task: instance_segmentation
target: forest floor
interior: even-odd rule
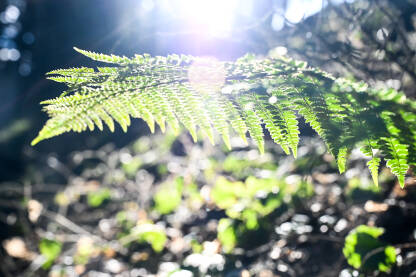
[[[385,228],[380,240],[396,247],[397,259],[389,273],[367,272],[365,276],[416,276],[416,180],[408,176],[405,190],[400,188],[388,169],[381,169],[379,187],[374,186],[368,171],[365,158],[357,150],[351,153],[346,173],[339,175],[334,159],[318,139],[302,137],[297,159],[285,155],[278,146],[268,142],[265,155],[260,155],[254,146],[246,146],[238,139],[232,140],[233,150],[228,152],[221,143],[214,146],[203,140],[195,145],[186,133],[178,137],[169,134],[142,137],[133,143],[120,149],[107,145],[98,150],[75,152],[64,159],[55,155],[41,156],[33,152],[35,162],[30,166],[22,180],[0,184],[0,225],[1,229],[0,276],[202,276],[343,276],[359,276],[360,272],[349,266],[343,252],[345,238],[352,229],[362,224]]]

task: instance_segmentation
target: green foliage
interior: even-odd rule
[[[110,199],[111,197],[111,193],[109,189],[108,188],[104,188],[97,191],[93,191],[88,194],[87,197],[87,202],[90,207],[94,207],[95,208],[101,206],[104,201]]]
[[[216,183],[212,191],[212,198],[215,204],[220,208],[226,210],[226,213],[230,218],[239,219],[243,221],[248,229],[256,229],[258,226],[258,218],[266,215],[270,213],[280,206],[283,200],[283,195],[278,193],[280,188],[278,181],[270,179],[258,179],[254,177],[247,178],[246,182],[231,182],[222,177]],[[266,199],[265,203],[262,202],[260,197],[256,197],[256,194],[262,194]],[[272,197],[266,198],[267,195],[274,192],[277,194]]]
[[[154,208],[161,214],[168,214],[175,210],[181,203],[184,184],[183,178],[179,177],[172,182],[169,182],[162,185],[159,189],[154,196],[154,200],[155,204]]]
[[[395,248],[386,244],[378,239],[384,232],[383,228],[372,227],[364,225],[360,225],[351,231],[345,240],[345,244],[343,250],[344,255],[351,266],[366,272],[378,270],[382,272],[388,272],[395,263],[396,261],[396,255]]]
[[[310,197],[313,193],[311,185],[301,181],[289,185],[285,182],[274,179],[260,179],[253,177],[248,177],[245,182],[235,182],[229,181],[224,177],[220,177],[217,181],[211,192],[212,201],[221,209],[224,209],[228,218],[223,218],[219,221],[217,229],[219,239],[222,245],[224,252],[228,253],[232,251],[237,244],[238,240],[238,236],[243,234],[248,231],[252,231],[260,228],[260,221],[275,211],[284,204],[290,205],[295,197],[305,198]]]
[[[340,149],[339,150],[337,158],[337,163],[340,174],[341,173],[345,172],[347,157],[347,151],[348,151],[347,147],[343,147]],[[371,172],[373,172],[372,170]],[[370,169],[371,171],[371,168]]]
[[[236,233],[235,229],[233,225],[233,220],[232,220],[228,218],[223,218],[219,220],[219,221],[217,229],[218,234],[218,238],[221,243],[223,249],[225,253],[228,253],[232,251],[237,244],[238,239]]]
[[[391,138],[385,138],[386,143],[391,151],[387,154],[387,167],[391,168],[391,171],[398,177],[400,185],[403,189],[404,186],[404,181],[405,175],[408,169],[407,159],[408,157],[408,148],[407,150],[408,145],[404,144],[400,144],[398,139],[389,137]]]
[[[229,154],[225,159],[222,164],[219,164],[218,167],[228,173],[232,173],[234,177],[241,179],[247,178],[251,175],[255,175],[255,170],[259,169],[266,170],[276,170],[277,166],[275,161],[266,158],[269,156],[264,155],[257,157],[253,159],[247,159],[247,157],[243,157],[235,155]]]
[[[220,208],[225,210],[227,215],[231,218],[240,220],[244,222],[247,229],[251,230],[258,228],[258,219],[267,216],[283,204],[291,200],[290,195],[297,195],[303,197],[310,196],[311,192],[303,182],[289,185],[281,181],[274,179],[260,179],[253,177],[248,177],[245,182],[236,182],[228,181],[225,177],[220,177],[217,181],[211,193],[213,202]]]
[[[151,245],[152,249],[156,252],[161,252],[164,248],[167,241],[167,237],[164,230],[158,225],[154,224],[150,221],[144,221],[139,223],[131,229],[127,235],[121,237],[119,241],[123,244],[129,244],[130,242],[137,241],[141,243],[147,243]]]
[[[192,252],[195,253],[201,253],[203,250],[203,245],[200,244],[197,240],[193,239],[192,241],[191,239],[190,245],[191,243]]]
[[[42,265],[43,270],[44,269],[49,269],[52,265],[55,260],[59,255],[61,252],[62,248],[62,244],[59,242],[54,240],[46,239],[42,239],[39,244],[39,250],[41,254],[45,259],[45,260]]]
[[[345,171],[348,153],[355,147],[359,147],[372,159],[368,164],[376,185],[380,158],[385,157],[387,165],[397,177],[402,188],[408,166],[416,164],[416,103],[393,90],[377,90],[369,88],[366,84],[333,77],[322,71],[309,67],[303,62],[298,62],[284,57],[261,59],[248,55],[234,62],[220,62],[188,56],[171,55],[166,57],[140,55],[130,58],[94,53],[77,49],[80,53],[97,61],[111,65],[107,67],[60,69],[48,73],[49,79],[64,83],[69,87],[59,97],[41,102],[50,118],[31,144],[71,131],[79,132],[96,128],[102,130],[105,123],[112,132],[115,120],[125,132],[131,123],[130,117],[143,119],[153,133],[157,123],[164,132],[166,123],[177,133],[180,129],[180,123],[189,131],[196,142],[198,129],[214,143],[214,132],[219,133],[227,147],[231,147],[229,138],[232,129],[245,140],[247,131],[257,144],[260,152],[264,152],[264,124],[274,141],[287,153],[291,152],[296,157],[299,138],[298,117],[302,116],[325,142],[329,152],[336,157],[340,173]]]
[[[136,174],[139,169],[142,165],[142,162],[140,158],[136,157],[135,157],[130,160],[122,162],[122,167],[121,167],[128,177],[133,178]]]
[[[146,242],[150,244],[154,251],[159,252],[161,252],[166,244],[167,238],[166,233],[161,230],[155,229],[153,229],[140,233],[139,238],[140,241],[142,241]]]
[[[367,162],[367,166],[369,167],[373,180],[373,181],[378,187],[378,170],[381,159],[377,157],[374,157],[373,159]]]

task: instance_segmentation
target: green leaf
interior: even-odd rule
[[[391,169],[392,173],[396,175],[398,179],[399,183],[402,189],[404,186],[404,181],[405,175],[409,167],[407,163],[408,153],[408,145],[401,144],[398,139],[391,137],[384,139],[387,144],[389,152],[386,153],[387,157],[386,159],[387,161],[386,165]]]
[[[339,171],[342,175],[343,172],[345,172],[347,157],[348,151],[347,147],[342,147],[339,151],[337,157],[337,163]]]
[[[107,55],[99,53],[92,52],[80,49],[76,47],[74,47],[74,50],[94,60],[102,62],[108,63],[121,64],[128,63],[131,61],[127,58],[114,55]]]
[[[49,269],[60,254],[62,249],[62,244],[59,242],[55,240],[46,239],[42,239],[39,244],[39,248],[40,252],[45,259],[44,263],[42,264],[42,268],[45,269]]]
[[[359,269],[365,272],[371,272],[377,270],[384,272],[388,272],[395,263],[396,261],[396,255],[394,247],[388,245],[378,239],[382,235],[384,231],[382,228],[372,227],[364,225],[360,225],[351,231],[346,238],[343,250],[344,255],[351,266],[357,269]]]
[[[157,191],[154,196],[154,200],[155,204],[154,208],[161,214],[168,214],[174,211],[180,204],[182,199],[183,187],[184,187],[183,178],[176,178],[174,182],[169,182],[162,185]]]
[[[237,239],[236,232],[233,225],[233,220],[227,218],[223,218],[219,220],[217,228],[218,238],[221,243],[223,250],[225,253],[229,253],[233,250],[237,243]]]
[[[104,203],[103,202],[111,198],[111,193],[109,189],[108,188],[104,188],[97,191],[93,191],[88,194],[87,197],[87,202],[90,207],[94,207],[95,208],[100,206]]]
[[[299,140],[299,136],[298,123],[296,116],[293,112],[288,110],[283,112],[283,118],[287,127],[288,137],[289,146],[291,147],[294,158],[298,157],[297,156],[297,148]]]
[[[264,152],[264,144],[263,133],[261,118],[259,117],[254,109],[254,104],[253,102],[249,102],[244,105],[243,112],[248,130],[251,137],[256,143],[260,153],[263,154]]]
[[[167,240],[167,237],[165,233],[159,230],[153,230],[155,231],[151,231],[143,232],[140,236],[140,240],[148,242],[151,246],[154,251],[156,252],[160,252],[163,250]]]
[[[373,181],[376,186],[378,186],[378,170],[381,159],[377,157],[374,157],[373,159],[367,162],[367,166],[369,167],[372,177]]]
[[[257,101],[257,108],[258,106],[257,113],[262,119],[272,138],[276,143],[280,145],[286,154],[290,155],[290,147],[289,142],[287,136],[287,126],[283,123],[284,121],[278,112],[273,113],[272,106],[264,106],[265,102],[261,101]]]

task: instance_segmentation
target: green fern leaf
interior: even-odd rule
[[[386,143],[388,148],[389,148],[389,152],[385,153],[387,157],[386,160],[387,161],[386,165],[391,169],[392,173],[396,175],[398,179],[399,183],[402,188],[404,187],[404,181],[406,173],[409,167],[407,163],[408,153],[408,146],[404,144],[400,144],[399,140],[390,136],[389,138],[383,138]]]
[[[287,110],[282,113],[282,117],[284,120],[287,127],[289,145],[292,151],[294,158],[298,157],[297,156],[297,148],[299,141],[299,137],[298,122],[296,118],[296,116],[292,111],[288,110]]]
[[[108,63],[119,64],[125,64],[130,63],[130,59],[129,59],[126,57],[122,57],[114,55],[108,55],[97,53],[92,52],[80,49],[76,47],[74,47],[74,50],[96,61]]]
[[[108,127],[111,132],[114,132],[114,128],[115,128],[113,119],[112,118],[105,110],[100,107],[98,107],[94,109],[94,111],[100,119],[106,123]],[[47,126],[48,125],[44,126],[47,127]]]
[[[376,186],[378,186],[378,170],[380,163],[381,159],[377,157],[374,157],[374,158],[367,162],[367,166],[369,167],[373,181]]]
[[[197,141],[196,124],[196,120],[189,106],[189,104],[180,91],[172,90],[168,89],[164,89],[165,94],[171,103],[175,110],[175,113],[181,122],[190,133],[195,143]]]
[[[79,76],[88,75],[88,73],[94,73],[94,69],[92,68],[84,67],[81,67],[77,68],[61,69],[57,69],[46,73],[46,75],[52,75],[71,76]]]
[[[271,111],[270,109],[266,108],[262,105],[260,104],[257,110],[257,112],[262,119],[272,138],[275,142],[281,146],[285,153],[289,155],[290,153],[290,147],[287,141],[286,135],[284,132],[277,123],[274,116]]]
[[[339,151],[337,157],[337,163],[339,171],[341,174],[345,172],[346,166],[347,156],[348,152],[348,148],[346,147],[342,147]]]
[[[212,128],[211,123],[213,119],[210,115],[210,110],[204,108],[205,103],[203,101],[203,97],[196,92],[194,92],[191,88],[187,87],[183,87],[182,92],[186,99],[187,105],[189,109],[189,113],[191,114],[194,119],[194,123],[200,127],[202,131],[210,140],[213,145],[214,143],[214,137]]]
[[[227,110],[221,98],[215,93],[204,96],[205,104],[209,112],[210,116],[212,120],[212,123],[215,128],[222,136],[224,142],[227,148],[231,151],[231,147],[229,135],[229,122],[226,121],[230,116],[228,115]]]
[[[376,186],[378,186],[378,171],[381,160],[380,158],[374,156],[372,144],[374,144],[375,143],[368,140],[366,145],[360,148],[361,152],[372,159],[367,162],[367,165],[370,171],[373,181]]]
[[[241,110],[239,110],[239,107],[235,106],[235,104],[230,101],[226,101],[225,98],[223,101],[225,106],[224,108],[229,116],[229,120],[232,127],[238,134],[247,145],[246,135],[247,129],[248,131],[246,124],[241,115]]]
[[[393,90],[378,90],[369,88],[366,84],[334,77],[320,70],[308,67],[305,63],[286,58],[258,59],[253,55],[247,55],[234,62],[207,62],[208,67],[204,65],[205,60],[183,55],[171,55],[164,57],[142,54],[132,58],[96,53],[74,48],[80,53],[94,60],[111,64],[96,69],[84,67],[52,70],[47,78],[69,86],[59,97],[41,102],[43,109],[50,118],[31,144],[71,131],[80,132],[97,128],[103,131],[104,123],[113,132],[116,121],[125,132],[131,124],[130,117],[143,119],[153,133],[155,129],[155,121],[163,132],[167,124],[178,134],[183,124],[196,142],[198,128],[214,144],[214,130],[221,135],[226,146],[230,148],[230,131],[233,130],[245,141],[247,132],[258,145],[260,152],[264,152],[263,123],[275,142],[279,144],[286,153],[292,152],[296,158],[299,138],[298,116],[302,117],[326,143],[329,152],[335,156],[340,173],[345,172],[348,152],[358,145],[365,145],[362,152],[372,158],[367,164],[376,185],[380,158],[373,155],[374,149],[378,149],[387,161],[387,165],[398,178],[401,186],[405,185],[404,178],[409,165],[416,165],[416,104]],[[208,77],[199,82],[195,80],[195,67],[201,63]],[[213,73],[218,75],[215,80],[210,78]]]
[[[264,142],[263,135],[264,137],[262,126],[261,127],[262,122],[261,119],[254,110],[254,102],[248,101],[244,101],[243,104],[243,112],[245,119],[246,124],[248,128],[249,133],[251,137],[256,143],[260,153],[263,154],[264,152]],[[250,99],[253,100],[253,98]]]

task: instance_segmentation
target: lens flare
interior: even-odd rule
[[[178,9],[184,18],[188,18],[190,24],[200,29],[201,32],[219,36],[228,34],[232,31],[234,20],[235,10],[238,6],[238,0],[208,0],[210,1],[202,0],[179,0],[177,2],[179,9]]]
[[[218,61],[214,58],[199,58],[191,65],[188,71],[188,77],[191,87],[196,91],[200,93],[207,94],[215,93],[220,91],[223,85],[225,84],[226,72],[222,63]]]

